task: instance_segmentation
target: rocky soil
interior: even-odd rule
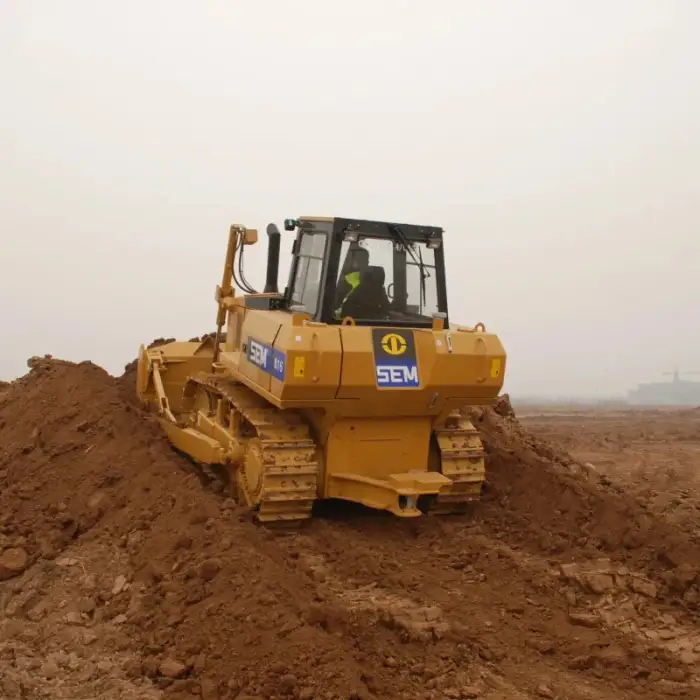
[[[416,700],[524,698],[601,699],[700,697],[700,543],[688,517],[675,518],[652,469],[643,494],[626,471],[616,474],[614,458],[605,469],[567,440],[565,429],[550,435],[546,416],[523,427],[504,399],[496,409],[473,412],[486,443],[488,480],[484,501],[465,517],[427,517],[407,522],[345,506],[320,506],[318,516],[295,532],[277,534],[251,523],[249,516],[209,484],[193,465],[172,450],[154,422],[133,401],[133,367],[116,379],[93,364],[34,358],[28,375],[0,388],[0,699],[50,698],[58,700],[174,698],[212,700]],[[699,513],[691,473],[678,470],[684,513]],[[700,434],[685,423],[679,434],[698,449]],[[698,417],[672,418],[676,427]],[[643,436],[634,448],[643,454]]]

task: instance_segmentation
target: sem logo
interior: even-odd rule
[[[286,357],[284,353],[261,342],[249,337],[247,345],[247,359],[253,364],[280,381],[285,381]]]
[[[374,328],[372,334],[377,387],[383,388],[416,388],[420,387],[419,371],[413,331],[396,329]]]
[[[248,360],[266,372],[269,372],[269,362],[270,348],[263,344],[253,339],[249,339],[248,346]]]
[[[390,365],[377,365],[376,370],[377,382],[379,386],[398,387],[418,387],[419,383],[418,370],[417,365],[398,365],[392,364]]]
[[[388,354],[394,356],[399,356],[406,352],[407,346],[406,340],[402,336],[395,333],[390,333],[381,338],[381,348]]]

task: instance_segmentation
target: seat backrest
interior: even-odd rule
[[[372,290],[376,290],[379,288],[383,288],[385,280],[385,271],[383,267],[379,266],[369,266],[362,271],[360,285],[368,287]]]
[[[387,313],[389,304],[384,287],[385,271],[382,266],[369,266],[362,273],[359,286],[348,296],[342,311],[343,316],[352,316],[358,318],[366,318],[370,319],[383,317]]]

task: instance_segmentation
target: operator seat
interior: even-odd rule
[[[371,319],[376,320],[385,318],[389,312],[390,304],[384,287],[385,277],[385,269],[380,266],[369,266],[362,271],[359,285],[349,296],[343,305],[341,313],[342,317],[350,316],[359,319]]]

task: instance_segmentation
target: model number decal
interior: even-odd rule
[[[286,357],[284,353],[264,343],[249,337],[247,345],[247,360],[266,373],[271,375],[280,381],[285,381]]]
[[[272,365],[272,375],[281,381],[284,381],[285,375],[286,359],[284,353],[283,353],[273,348]]]

